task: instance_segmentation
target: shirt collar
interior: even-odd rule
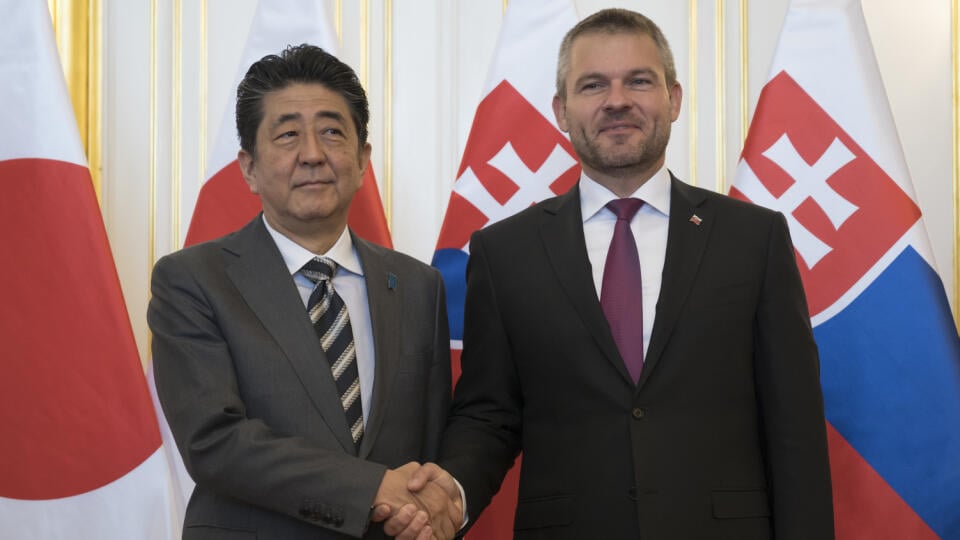
[[[645,205],[652,208],[665,216],[669,216],[670,196],[671,185],[669,170],[665,167],[661,167],[654,175],[629,196],[644,200]],[[580,180],[580,197],[582,217],[583,221],[587,221],[603,209],[607,203],[619,197],[611,191],[583,173]]]
[[[296,274],[310,260],[317,255],[303,247],[270,226],[265,217],[261,216],[264,224],[279,250],[286,266],[291,275]],[[338,267],[357,275],[363,276],[363,271],[349,232],[349,227],[345,227],[337,241],[326,253],[320,254],[333,260]]]

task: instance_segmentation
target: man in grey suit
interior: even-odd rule
[[[559,127],[568,133],[584,171],[577,187],[473,234],[468,268],[462,368],[438,462],[463,485],[470,521],[479,517],[521,449],[523,456],[514,528],[516,539],[772,540],[828,540],[834,537],[831,485],[817,355],[804,294],[785,219],[778,213],[682,183],[665,168],[665,152],[672,124],[679,116],[682,94],[667,41],[656,24],[636,12],[610,8],[584,19],[568,33],[561,45],[553,107]],[[421,479],[449,477],[430,464],[409,485],[414,490]]]
[[[404,485],[419,462],[436,459],[451,392],[448,331],[443,284],[438,271],[407,256],[370,243],[352,234],[347,226],[348,208],[368,165],[371,148],[367,141],[368,103],[354,71],[316,46],[302,45],[264,58],[252,65],[237,90],[236,120],[241,143],[239,162],[250,189],[261,197],[263,213],[231,235],[162,257],[154,268],[148,318],[153,335],[153,361],[159,398],[185,464],[196,484],[185,514],[184,539],[295,539],[384,538],[383,527],[370,524],[404,508],[406,518],[423,527],[420,538],[453,536],[462,517],[458,490],[433,484],[428,493],[410,494]]]

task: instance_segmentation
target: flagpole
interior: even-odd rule
[[[740,145],[741,149],[745,139],[749,120],[749,35],[748,16],[749,4],[748,0],[740,0],[739,6],[740,24]]]
[[[960,30],[960,8],[958,8],[958,0],[951,0],[951,42],[952,52],[951,56],[952,70],[952,165],[954,232],[953,259],[953,316],[955,325],[960,324],[960,156],[958,156],[958,144],[960,144],[960,38],[958,34]]]
[[[393,188],[393,74],[392,56],[393,34],[392,27],[393,23],[392,16],[393,4],[392,0],[385,0],[384,5],[385,76],[384,105],[384,209],[388,230],[392,230]]]
[[[688,110],[690,131],[689,140],[689,158],[690,162],[689,181],[694,186],[698,186],[697,161],[698,152],[697,143],[697,118],[698,114],[697,99],[697,49],[698,45],[697,38],[697,0],[689,0],[689,59],[690,63],[689,74],[689,103]]]
[[[715,81],[716,137],[715,147],[716,159],[716,178],[715,183],[717,192],[721,193],[725,192],[726,164],[725,156],[726,148],[725,139],[726,123],[726,50],[724,4],[723,0],[715,0]]]
[[[172,163],[171,180],[171,246],[177,246],[181,245],[180,234],[182,187],[182,142],[183,138],[182,113],[183,104],[182,93],[183,36],[182,31],[182,0],[173,0],[172,5],[173,28],[171,92],[171,107],[172,111],[171,126],[171,159]]]

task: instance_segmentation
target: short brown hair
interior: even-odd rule
[[[559,51],[557,68],[556,93],[560,98],[565,99],[566,95],[565,80],[569,72],[570,56],[573,41],[582,35],[590,33],[604,33],[608,34],[625,33],[636,33],[650,36],[658,48],[660,60],[664,67],[666,82],[668,87],[672,86],[677,82],[675,65],[671,49],[666,38],[659,27],[649,18],[639,13],[629,10],[617,8],[612,8],[599,11],[582,20],[569,31],[562,40]]]

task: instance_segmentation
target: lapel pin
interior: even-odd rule
[[[702,219],[694,213],[689,219],[690,222],[698,226],[702,223]]]
[[[389,272],[387,281],[388,289],[393,290],[397,287],[397,285],[398,279],[396,275],[392,273],[390,273]]]

